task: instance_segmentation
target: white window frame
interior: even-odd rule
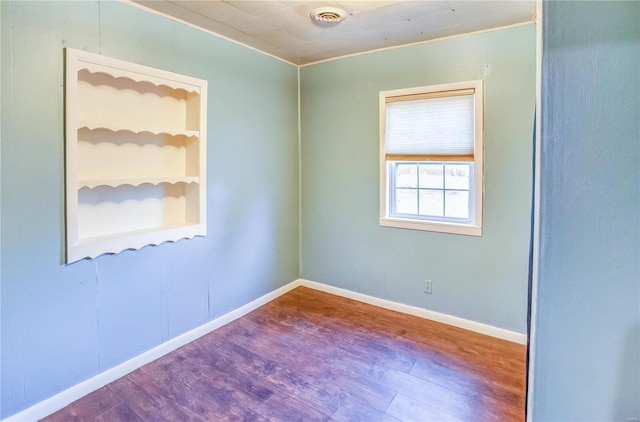
[[[478,80],[470,81],[393,90],[381,91],[379,95],[380,125],[380,215],[379,226],[476,236],[482,236],[482,216],[484,191],[483,184],[483,80]],[[445,96],[450,95],[452,91],[459,91],[473,89],[475,98],[475,130],[472,184],[471,200],[475,201],[472,208],[473,214],[472,223],[459,223],[448,221],[441,221],[437,218],[432,219],[428,217],[414,218],[399,218],[390,214],[391,206],[390,202],[391,192],[389,168],[389,162],[386,158],[386,149],[385,145],[386,135],[386,106],[388,98],[429,94],[431,95],[441,93]],[[442,161],[451,164],[452,162]]]

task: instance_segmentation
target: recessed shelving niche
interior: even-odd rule
[[[78,260],[164,242],[206,235],[206,113],[207,81],[82,51],[66,48],[66,235],[67,241],[66,262],[73,262]]]

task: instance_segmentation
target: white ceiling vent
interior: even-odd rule
[[[313,22],[320,25],[325,26],[331,26],[336,25],[345,19],[346,15],[345,11],[339,8],[331,7],[322,7],[316,9],[311,12],[311,17]]]

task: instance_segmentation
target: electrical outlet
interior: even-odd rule
[[[424,293],[428,294],[432,294],[432,281],[430,280],[426,280],[425,278],[424,283]]]

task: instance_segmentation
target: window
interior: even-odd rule
[[[380,134],[381,138],[380,167],[380,225],[384,226],[481,236],[482,232],[483,165],[482,160],[483,109],[482,80],[458,83],[380,92]]]

